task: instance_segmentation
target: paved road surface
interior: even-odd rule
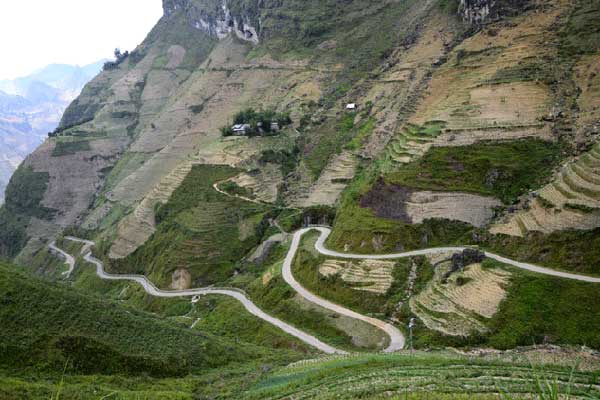
[[[326,300],[312,293],[295,280],[292,271],[292,265],[303,235],[314,228],[307,228],[298,231],[294,234],[291,247],[287,255],[283,265],[283,278],[297,293],[307,300],[322,307],[348,317],[363,321],[384,331],[391,338],[388,347],[383,351],[388,352],[392,352],[400,350],[405,347],[405,336],[395,326],[380,320],[362,315],[358,313]],[[320,239],[327,235],[325,228],[315,228],[321,232]]]
[[[468,247],[444,247],[381,255],[353,254],[337,252],[325,248],[325,242],[331,233],[331,229],[324,227],[311,227],[296,232],[293,237],[292,244],[285,259],[283,267],[283,278],[294,290],[308,301],[335,312],[370,324],[384,331],[390,338],[389,346],[383,351],[392,352],[402,349],[405,344],[405,337],[397,328],[386,322],[360,314],[324,299],[312,293],[295,280],[292,271],[292,265],[302,237],[306,233],[313,229],[319,231],[320,235],[315,246],[318,252],[324,255],[338,258],[353,259],[394,259],[443,253],[462,251]],[[202,288],[179,291],[164,291],[159,289],[143,275],[112,275],[105,272],[102,263],[91,255],[90,248],[94,246],[93,242],[72,237],[66,237],[65,239],[86,244],[82,250],[86,261],[95,265],[99,277],[106,280],[120,281],[124,280],[138,282],[151,296],[170,298],[212,294],[229,296],[241,302],[247,311],[261,319],[278,327],[289,334],[314,347],[328,354],[341,354],[346,353],[322,342],[318,339],[282,321],[267,314],[261,310],[240,291],[229,289]],[[600,283],[600,278],[564,272],[512,260],[489,252],[485,252],[486,256],[497,261],[525,270],[545,275],[585,282]],[[75,261],[74,257],[59,249],[54,242],[48,246],[54,251],[64,257],[70,269],[64,274],[70,276],[75,266]]]
[[[461,252],[469,247],[446,247],[426,249],[400,253],[377,255],[351,254],[342,253],[326,249],[324,244],[331,232],[330,228],[320,227],[315,227],[321,234],[316,244],[316,248],[321,254],[333,257],[352,259],[373,259],[377,260],[394,259],[451,252]],[[515,261],[490,252],[484,252],[488,258],[513,266],[517,268],[545,275],[574,280],[591,283],[600,283],[600,277],[595,277],[558,271],[532,264]]]
[[[293,336],[327,354],[345,354],[346,352],[335,348],[324,343],[315,337],[304,332],[280,320],[269,315],[260,309],[250,300],[246,296],[243,292],[230,289],[221,289],[207,288],[193,289],[178,291],[168,291],[160,290],[144,276],[138,275],[113,275],[104,271],[103,263],[99,260],[95,258],[89,252],[83,257],[86,261],[96,266],[96,272],[99,277],[104,280],[119,281],[134,281],[141,285],[148,294],[157,297],[166,298],[187,297],[209,295],[222,295],[234,298],[240,302],[248,312],[265,321],[281,329],[285,332]],[[92,242],[70,237],[65,239],[92,245]],[[74,261],[73,257],[61,250],[56,248],[59,253],[69,257]]]
[[[69,278],[75,268],[75,258],[61,249],[56,246],[56,242],[54,240],[49,246],[50,250],[58,254],[63,258],[65,259],[65,263],[69,267],[67,271],[63,272],[63,276],[67,278]]]

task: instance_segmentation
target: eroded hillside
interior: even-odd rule
[[[477,244],[536,259],[551,239],[564,244],[563,229],[590,235],[599,227],[596,164],[598,48],[593,20],[600,10],[593,1],[418,1],[346,2],[342,9],[336,1],[177,1],[164,1],[165,16],[132,54],[103,71],[69,107],[56,134],[27,159],[10,183],[6,207],[0,213],[8,229],[1,234],[2,253],[26,262],[38,257],[45,244],[65,230],[85,235],[102,243],[101,250],[114,271],[146,273],[162,286],[203,285],[227,281],[245,269],[245,259],[278,226],[274,221],[288,221],[291,229],[315,221],[335,223],[329,244],[345,251],[378,252],[453,244]],[[236,113],[250,108],[288,115],[293,123],[273,135],[223,136],[221,128],[230,126]],[[579,260],[595,256],[581,244],[569,245],[568,258],[555,246],[543,253],[549,264],[563,268],[594,271]]]
[[[23,163],[8,187],[6,205],[0,211],[0,252],[40,275],[160,316],[174,325],[182,343],[202,331],[226,353],[242,343],[241,368],[224,367],[204,375],[160,382],[166,393],[192,393],[196,396],[265,398],[283,393],[318,398],[315,392],[285,375],[297,371],[312,374],[311,361],[273,371],[259,361],[305,357],[317,339],[337,353],[399,350],[404,344],[422,348],[477,346],[510,349],[536,343],[600,347],[597,277],[600,273],[600,180],[599,3],[594,0],[388,0],[368,2],[353,0],[164,0],[164,16],[139,47],[101,73],[69,107],[57,132]],[[433,391],[463,392],[473,376],[446,369],[474,359],[434,353],[409,361],[401,355],[342,356],[315,362],[318,370],[327,364],[337,379],[349,379],[347,365],[384,383],[373,385],[369,378],[350,386],[349,398],[423,387],[396,377],[397,368],[420,368],[415,377]],[[510,375],[505,384],[522,394],[529,370],[495,359],[489,377]],[[473,392],[498,392],[497,382],[477,375]],[[325,390],[321,375],[310,378],[325,398],[339,397],[337,389]],[[461,378],[456,388],[430,380],[440,369],[444,378]],[[167,353],[193,357],[196,346]],[[279,349],[274,359],[261,355],[263,347]],[[559,359],[570,350],[541,349]],[[576,384],[575,389],[590,395],[593,387]],[[67,272],[57,255],[72,261]],[[85,326],[82,335],[99,341]],[[555,372],[566,380],[569,374],[557,367]],[[288,325],[282,332],[272,318]],[[373,375],[373,365],[388,368]],[[318,230],[299,228],[319,224]]]
[[[460,238],[472,227],[500,234],[523,236],[530,231],[552,232],[564,229],[594,229],[598,224],[595,193],[594,149],[579,161],[572,159],[594,143],[598,120],[594,84],[597,70],[592,17],[598,11],[593,2],[542,1],[534,2],[437,2],[387,1],[370,4],[349,1],[342,11],[334,1],[319,2],[187,1],[164,1],[165,15],[145,41],[120,64],[101,73],[66,111],[58,134],[31,156],[13,179],[13,187],[20,187],[28,171],[41,178],[33,196],[45,214],[22,208],[5,216],[13,235],[2,240],[7,253],[28,261],[43,243],[70,226],[84,229],[106,242],[110,259],[126,258],[149,240],[156,230],[156,209],[166,203],[195,165],[228,165],[241,170],[233,182],[269,204],[298,207],[340,206],[332,242],[345,248],[415,247],[417,240],[393,238],[406,227],[416,232],[432,221],[448,218]],[[234,113],[249,107],[289,112],[295,124],[275,137],[222,138],[220,128],[231,123]],[[345,103],[358,102],[359,112],[346,112]],[[379,188],[368,189],[379,176],[383,177]],[[437,233],[417,234],[432,239]],[[349,182],[353,187],[340,199]]]

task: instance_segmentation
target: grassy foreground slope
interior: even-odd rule
[[[0,264],[0,326],[0,369],[5,369],[15,375],[32,373],[59,374],[66,367],[68,374],[89,374],[167,377],[179,377],[205,372],[213,368],[256,360],[269,361],[294,359],[294,352],[266,350],[258,346],[226,339],[183,327],[171,321],[84,294],[71,288],[50,284],[21,272],[11,265]]]
[[[555,383],[564,392],[569,385],[574,395],[598,396],[597,379],[593,373],[576,372],[571,375],[571,369],[567,366],[543,366],[536,366],[533,371],[527,358],[515,354],[512,362],[503,361],[500,357],[467,357],[449,353],[430,354],[417,352],[413,354],[391,355],[369,355],[325,358],[320,360],[302,361],[275,371],[256,382],[239,398],[250,399],[384,399],[497,399],[499,392],[513,393],[520,398],[530,398],[528,393],[537,392],[533,381],[537,375],[544,385],[547,381]],[[543,398],[559,398],[555,397],[538,397]]]

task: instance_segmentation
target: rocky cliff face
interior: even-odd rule
[[[210,0],[204,1],[182,0],[164,0],[163,5],[165,17],[168,18],[179,11],[183,12],[187,15],[188,22],[191,26],[202,31],[215,38],[222,39],[227,37],[232,33],[236,35],[239,39],[255,43],[259,43],[261,29],[260,24],[260,20],[257,16],[258,6],[255,1],[249,2],[230,0]],[[235,3],[232,7],[231,3]]]
[[[486,21],[490,16],[491,12],[495,9],[496,5],[496,0],[460,0],[459,13],[463,19],[471,24],[480,24]]]
[[[526,0],[460,0],[459,9],[459,14],[463,20],[473,25],[480,25],[504,15],[510,15],[520,11],[524,11],[527,7],[530,1]]]

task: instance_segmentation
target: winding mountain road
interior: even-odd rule
[[[291,246],[284,261],[282,274],[285,281],[301,296],[310,302],[345,316],[365,322],[382,330],[390,337],[390,343],[384,352],[394,352],[403,349],[405,345],[405,338],[401,331],[393,325],[377,319],[365,316],[324,299],[312,293],[295,280],[292,270],[292,266],[303,235],[311,230],[315,229],[321,232],[319,241],[324,238],[321,245],[330,233],[330,229],[317,227],[319,228],[308,228],[297,231],[293,237]],[[320,251],[318,246],[315,247]]]
[[[299,339],[305,343],[327,354],[346,354],[346,352],[335,348],[324,343],[315,337],[304,332],[280,320],[269,315],[256,306],[243,292],[232,289],[204,288],[183,290],[179,291],[166,291],[159,289],[150,281],[145,276],[139,275],[115,275],[107,273],[104,269],[103,263],[99,260],[93,257],[89,250],[94,244],[93,242],[72,237],[64,237],[67,240],[86,244],[82,250],[85,251],[84,260],[96,266],[96,273],[98,277],[104,280],[115,281],[132,281],[140,284],[149,295],[162,298],[169,298],[186,297],[210,295],[222,295],[234,298],[241,303],[249,313],[279,328],[285,332]],[[74,262],[74,258],[58,248],[54,245],[53,249]]]
[[[317,296],[301,285],[293,276],[292,266],[303,235],[312,230],[317,230],[320,234],[315,245],[316,250],[321,254],[332,257],[350,259],[367,259],[376,260],[395,259],[452,252],[460,252],[468,247],[445,247],[426,249],[399,253],[376,255],[343,253],[330,250],[325,247],[325,242],[331,233],[330,229],[326,227],[310,227],[296,232],[293,236],[292,243],[284,261],[282,273],[284,280],[301,296],[312,303],[345,316],[365,322],[382,330],[389,336],[390,342],[384,352],[394,352],[402,349],[405,344],[405,338],[401,331],[389,323],[363,315]],[[304,332],[280,320],[269,315],[256,306],[243,292],[233,289],[207,288],[192,289],[177,291],[166,291],[159,289],[143,275],[114,275],[106,273],[101,261],[93,257],[90,251],[95,242],[88,241],[69,236],[64,239],[85,244],[82,250],[85,261],[95,265],[97,274],[101,279],[115,281],[134,281],[141,285],[148,294],[157,297],[168,298],[210,295],[222,295],[231,297],[242,303],[246,310],[257,317],[327,354],[345,354],[346,352],[325,344],[315,337]],[[484,252],[487,257],[517,268],[545,275],[591,283],[600,283],[600,278],[558,271],[535,265],[516,261],[488,252]],[[64,274],[68,276],[73,272],[75,265],[75,257],[58,248],[54,241],[48,246],[51,250],[65,258],[70,269]]]
[[[54,241],[50,243],[48,247],[49,247],[51,251],[61,256],[65,260],[65,264],[69,267],[67,271],[63,272],[63,276],[67,278],[69,278],[75,268],[75,258],[71,255],[56,246],[56,242]]]
[[[425,249],[406,252],[378,255],[354,254],[350,254],[333,251],[325,248],[325,242],[331,233],[331,229],[324,227],[315,227],[310,229],[315,229],[321,232],[316,244],[316,248],[318,252],[324,255],[332,257],[351,259],[364,259],[377,260],[394,259],[454,252],[461,252],[466,249],[471,249],[474,247],[445,247]],[[600,277],[595,277],[559,271],[552,269],[531,264],[515,261],[487,251],[484,251],[485,256],[489,258],[514,267],[532,272],[555,277],[591,283],[600,283]]]

